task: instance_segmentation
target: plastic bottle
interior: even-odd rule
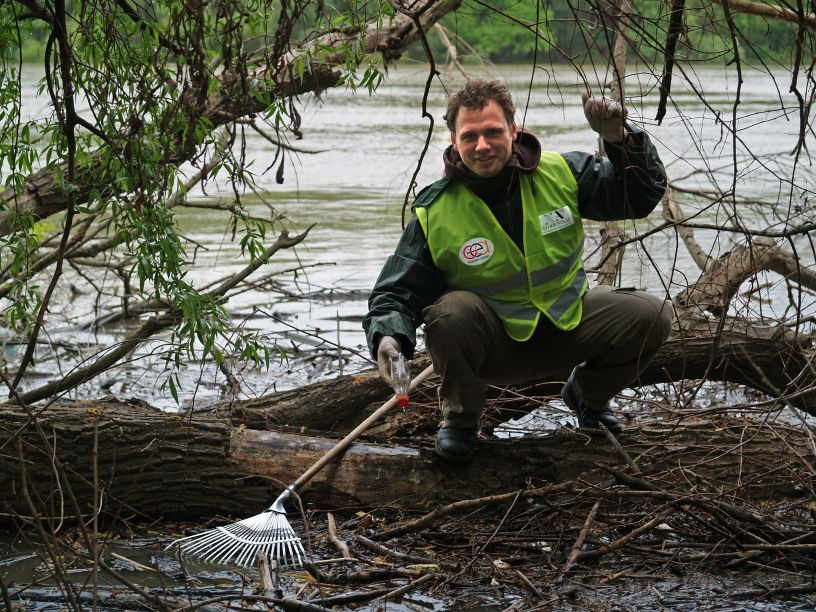
[[[409,404],[408,390],[410,383],[410,366],[401,352],[397,359],[391,359],[391,373],[392,385],[395,393],[397,406],[404,408]]]

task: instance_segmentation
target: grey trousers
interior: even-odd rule
[[[505,385],[526,382],[572,369],[573,382],[580,399],[590,408],[601,408],[620,391],[634,382],[670,333],[673,314],[671,302],[637,290],[597,286],[584,295],[582,321],[575,329],[565,332],[542,320],[533,336],[523,343],[512,340],[493,311],[479,296],[467,291],[449,291],[422,312],[425,325],[425,343],[441,381],[440,393],[444,423],[453,427],[468,427],[478,424],[485,402],[485,384]]]

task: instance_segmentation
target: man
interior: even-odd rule
[[[649,214],[661,199],[666,185],[665,170],[646,133],[628,127],[620,105],[610,100],[584,97],[584,111],[590,127],[602,136],[609,159],[599,160],[593,154],[542,152],[538,139],[516,127],[513,101],[506,87],[497,81],[472,80],[449,100],[446,117],[452,145],[444,152],[445,177],[421,191],[394,255],[389,257],[372,292],[363,326],[383,379],[388,382],[390,360],[402,352],[410,359],[414,352],[416,328],[424,322],[426,346],[441,381],[440,393],[443,422],[436,439],[436,453],[448,461],[462,462],[472,457],[485,397],[485,384],[511,384],[532,380],[573,367],[561,396],[575,414],[580,428],[598,431],[600,424],[616,434],[622,427],[608,405],[611,398],[634,381],[669,335],[672,317],[671,303],[644,292],[600,286],[589,291],[582,263],[584,236],[581,219],[606,220],[642,218]]]

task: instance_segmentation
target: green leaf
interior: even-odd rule
[[[168,378],[168,386],[171,394],[176,404],[179,405],[179,397],[177,388],[172,376]]]

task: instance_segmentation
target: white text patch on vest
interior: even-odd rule
[[[569,206],[564,206],[562,208],[540,215],[539,220],[541,228],[541,234],[546,235],[567,227],[573,224],[573,218]]]

